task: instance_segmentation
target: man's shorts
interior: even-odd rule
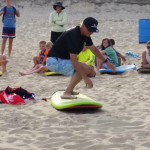
[[[2,36],[2,38],[15,38],[16,37],[15,34],[15,28],[9,28],[3,27]]]
[[[53,72],[55,72],[65,75],[69,76],[73,76],[74,72],[74,68],[70,60],[68,59],[62,59],[54,57],[47,57],[46,64],[47,68]]]
[[[115,64],[112,59],[108,56],[106,57],[108,58],[106,58],[108,62],[109,62],[115,66]],[[102,68],[109,69],[109,68],[106,63],[103,63],[102,66]]]

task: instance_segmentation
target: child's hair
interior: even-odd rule
[[[52,47],[53,45],[54,44],[50,41],[46,43],[46,47]]]
[[[40,41],[39,44],[46,44],[46,41]]]
[[[112,46],[115,45],[115,40],[113,39],[109,39],[110,42]]]
[[[108,42],[108,47],[111,46],[110,40],[108,38],[104,38],[102,41],[101,45],[101,49],[104,50],[105,50],[105,46],[104,48],[103,43],[106,39]]]
[[[150,40],[149,42],[148,40],[147,45],[150,44]]]

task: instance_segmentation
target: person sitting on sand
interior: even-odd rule
[[[119,60],[119,66],[122,65],[121,60],[124,62],[126,61],[126,57],[124,56],[120,53],[114,49],[115,41],[114,39],[109,39],[109,40],[111,44],[112,49],[113,48],[116,53]]]
[[[34,56],[33,58],[34,66],[37,66],[35,65],[40,64],[45,65],[46,63],[47,56],[48,52],[48,50],[46,50],[46,41],[40,41],[39,44],[40,51],[38,56]]]
[[[115,51],[114,50],[111,46],[111,44],[109,40],[109,39],[106,38],[102,40],[102,48],[101,53],[107,60],[108,61],[113,65],[115,66],[113,67],[118,67],[119,65],[119,61]],[[109,68],[106,63],[103,63],[98,57],[97,60],[97,71],[102,68],[104,68],[108,69]]]
[[[78,61],[85,63],[90,66],[91,66],[91,72],[90,70],[89,74],[86,75],[89,77],[95,77],[96,73],[94,69],[94,65],[95,55],[91,52],[90,48],[89,50],[85,45],[83,49],[77,56]]]
[[[148,41],[147,44],[147,50],[142,53],[142,67],[149,68],[150,68],[150,41]]]
[[[35,65],[32,69],[25,73],[21,72],[18,73],[22,76],[29,75],[35,73],[42,73],[48,71],[48,69],[45,65],[41,64],[36,64],[38,65]],[[46,45],[46,50],[49,51],[50,51],[50,50],[53,45],[54,44],[50,41],[51,42],[47,42]]]
[[[6,59],[6,56],[4,55],[0,55],[0,65],[2,68],[2,72],[4,72],[2,73],[7,72],[6,65],[8,62]]]

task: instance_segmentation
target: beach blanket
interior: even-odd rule
[[[139,55],[135,53],[134,53],[131,51],[130,51],[126,53],[125,54],[126,57],[135,58],[139,58]]]

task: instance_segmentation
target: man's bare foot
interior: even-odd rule
[[[70,95],[65,95],[61,96],[61,99],[76,99],[77,97]]]
[[[79,95],[79,92],[72,91],[71,94],[72,95]]]
[[[62,96],[60,97],[63,99],[76,99],[78,97],[72,96],[70,92],[64,92]]]
[[[22,73],[24,72],[20,72],[18,73],[22,76],[28,75],[24,73]]]

